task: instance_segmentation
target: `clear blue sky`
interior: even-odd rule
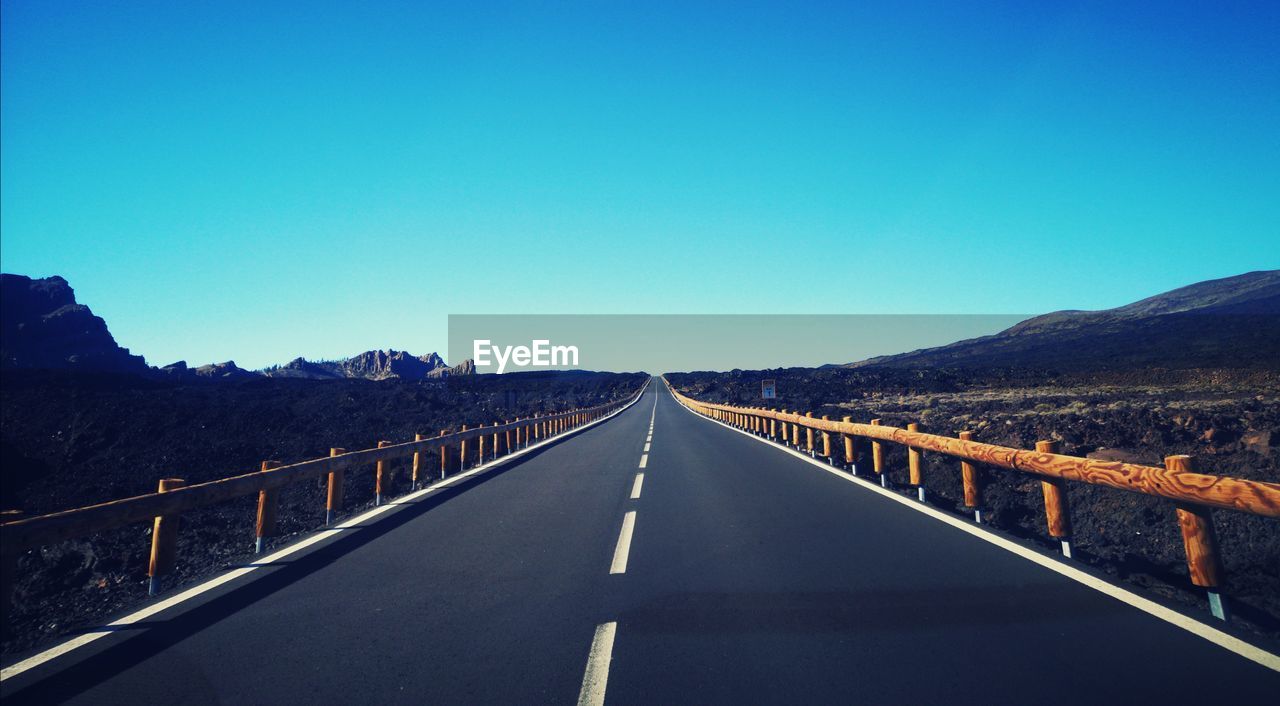
[[[278,2],[154,3],[3,0],[0,117],[0,264],[5,272],[65,276],[121,341],[156,364],[234,359],[246,367],[392,346],[420,352],[444,348],[448,313],[998,313],[1115,306],[1190,282],[1280,266],[1280,3],[1006,3],[773,5],[658,3],[568,5]]]

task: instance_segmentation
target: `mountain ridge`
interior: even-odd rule
[[[1038,367],[1067,370],[1110,369],[1139,366],[1178,369],[1197,367],[1248,368],[1280,366],[1280,270],[1265,270],[1195,283],[1111,309],[1093,311],[1065,310],[1032,317],[996,334],[888,356],[880,356],[840,366],[851,368],[874,367]]]
[[[403,351],[372,349],[346,359],[314,362],[298,357],[286,364],[257,371],[241,368],[233,360],[192,367],[182,360],[160,367],[149,366],[143,358],[118,345],[103,319],[95,315],[88,306],[76,302],[74,290],[63,276],[41,278],[5,273],[0,274],[0,368],[7,370],[61,370],[85,372],[130,374],[161,380],[198,381],[236,381],[275,377],[314,379],[425,380],[475,373],[474,364],[469,360],[450,367],[437,352],[416,356]]]

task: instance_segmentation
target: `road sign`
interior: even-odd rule
[[[771,379],[762,381],[762,399],[776,399],[776,381]]]

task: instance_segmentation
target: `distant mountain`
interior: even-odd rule
[[[0,369],[61,369],[78,371],[145,374],[150,371],[143,358],[118,345],[103,320],[87,307],[76,302],[74,292],[65,279],[58,276],[36,279],[14,274],[0,274]]]
[[[1000,333],[933,348],[864,360],[843,367],[954,368],[1012,367],[1066,370],[1118,370],[1136,367],[1180,369],[1195,368],[1280,368],[1280,270],[1255,272],[1194,284],[1114,309],[1099,311],[1060,311],[1028,319]]]
[[[148,366],[144,359],[117,345],[103,319],[94,315],[88,307],[76,303],[73,290],[61,276],[37,279],[15,274],[0,274],[0,369],[44,369],[137,374],[155,379],[197,382],[259,379],[264,376],[312,379],[345,379],[349,378],[422,380],[474,374],[476,369],[470,359],[452,368],[436,353],[419,356],[396,350],[372,350],[344,360],[311,362],[302,358],[262,371],[246,370],[229,361],[193,367],[182,360],[158,369]]]
[[[297,358],[283,365],[266,369],[262,372],[270,377],[317,379],[334,379],[357,378],[374,380],[395,379],[417,380],[446,377],[451,374],[468,374],[466,363],[451,369],[436,352],[416,357],[404,351],[386,350],[371,350],[348,359],[327,361],[309,361],[302,358]],[[472,365],[470,372],[475,372]]]

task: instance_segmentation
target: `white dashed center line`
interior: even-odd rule
[[[604,705],[608,673],[617,625],[616,621],[597,625],[590,650],[578,701],[579,706],[600,706]]]
[[[630,511],[625,514],[614,556],[609,574],[622,574],[626,572],[630,546],[635,525],[636,511]]]
[[[638,467],[642,469],[647,467],[648,455],[647,453],[642,455]]]
[[[637,473],[634,480],[630,498],[633,499],[638,499],[641,493],[644,477],[644,473]]]

